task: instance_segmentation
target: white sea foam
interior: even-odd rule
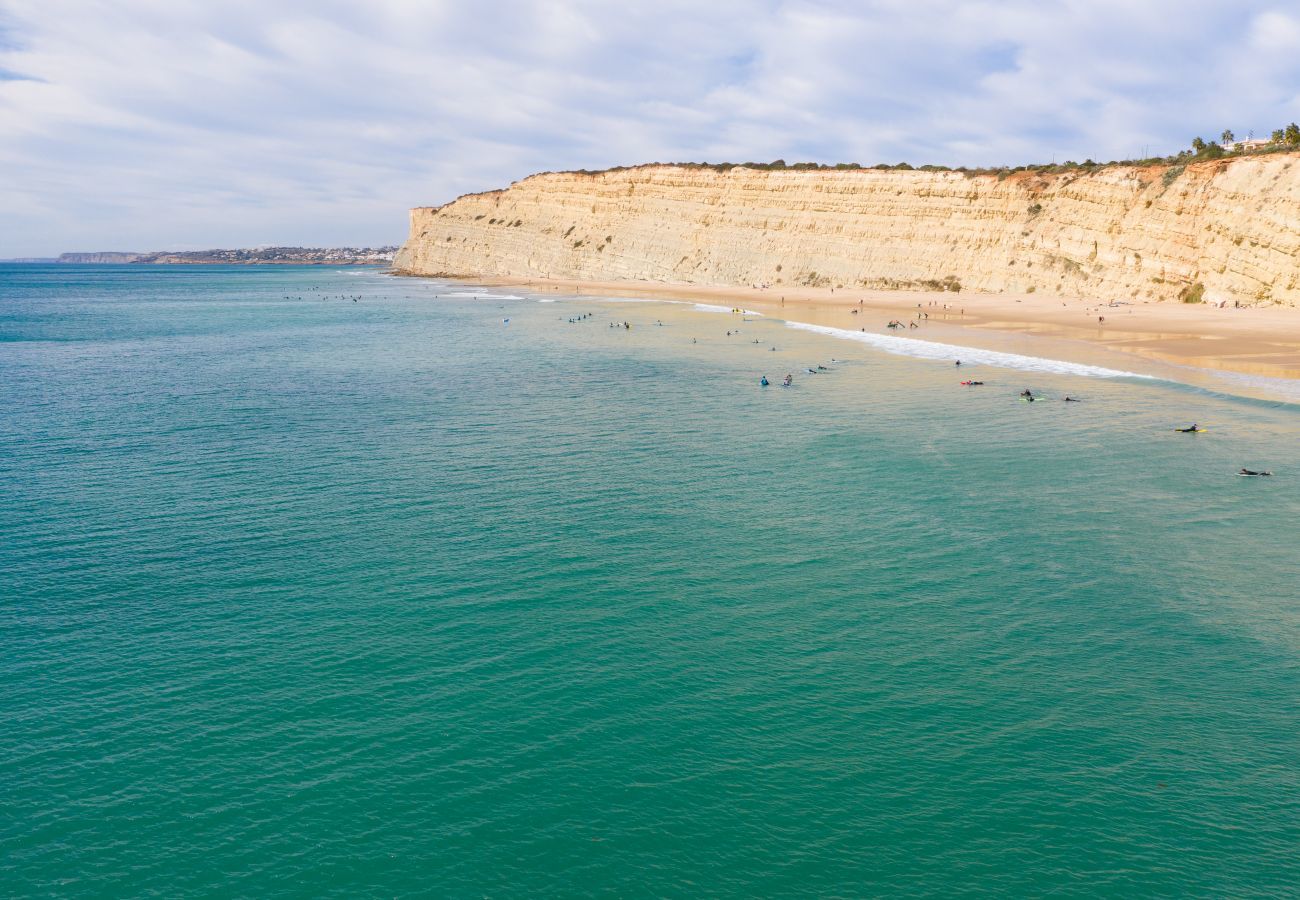
[[[716,305],[700,303],[693,303],[693,307],[699,311],[721,313],[731,313],[740,308],[726,307]],[[761,313],[745,309],[739,310],[745,315],[761,317]],[[667,301],[666,302],[683,303],[686,301]]]
[[[522,296],[510,294],[496,294],[484,292],[454,292],[446,294],[447,297],[469,298],[491,300],[520,300],[524,299]]]
[[[960,360],[964,363],[977,363],[1015,369],[1056,374],[1108,378],[1133,378],[1152,379],[1149,375],[1097,366],[901,337],[864,332],[796,322],[786,322],[792,328],[859,342],[895,354],[927,359]]]

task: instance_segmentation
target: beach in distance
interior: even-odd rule
[[[1153,302],[1105,301],[1038,294],[985,294],[965,292],[705,285],[643,281],[602,281],[570,279],[466,278],[463,283],[504,287],[512,285],[574,295],[677,299],[756,311],[769,316],[848,331],[878,332],[892,320],[904,325],[896,334],[923,340],[927,339],[1087,361],[1098,359],[1098,350],[1111,360],[1127,357],[1130,367],[1151,363],[1174,364],[1180,378],[1213,385],[1200,369],[1268,379],[1280,394],[1300,397],[1300,309],[1278,306],[1240,308]],[[1167,375],[1175,371],[1166,365],[1154,370]],[[1252,382],[1235,380],[1237,386]]]

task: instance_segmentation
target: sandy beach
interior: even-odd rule
[[[996,332],[1079,341],[1142,359],[1256,376],[1300,380],[1300,309],[1279,306],[1252,308],[1149,302],[1108,302],[1042,294],[994,294],[771,287],[753,288],[640,281],[584,281],[580,280],[475,278],[465,282],[497,286],[518,285],[541,291],[631,297],[654,297],[739,307],[790,320],[853,330],[869,326],[872,331],[894,318],[905,324],[919,320],[921,327],[907,330],[906,335],[924,340],[928,323],[940,323],[969,330],[972,342]]]

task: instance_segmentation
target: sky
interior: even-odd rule
[[[335,246],[401,243],[410,206],[442,204],[463,193],[501,187],[535,172],[667,161],[901,162],[977,166],[1167,154],[1227,129],[1262,136],[1300,117],[1300,3],[1208,0],[652,0],[0,0],[0,257],[55,255],[61,251],[195,249],[273,245]]]

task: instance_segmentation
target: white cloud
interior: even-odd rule
[[[505,184],[533,171],[686,159],[943,162],[972,165],[1085,157],[1112,158],[1175,150],[1195,134],[1265,132],[1300,116],[1300,17],[1278,3],[1223,4],[1206,0],[864,0],[759,0],[748,2],[502,0],[472,4],[412,0],[252,2],[248,0],[0,0],[0,256],[51,253],[64,249],[171,248],[283,243],[375,243],[402,238],[406,207]]]

